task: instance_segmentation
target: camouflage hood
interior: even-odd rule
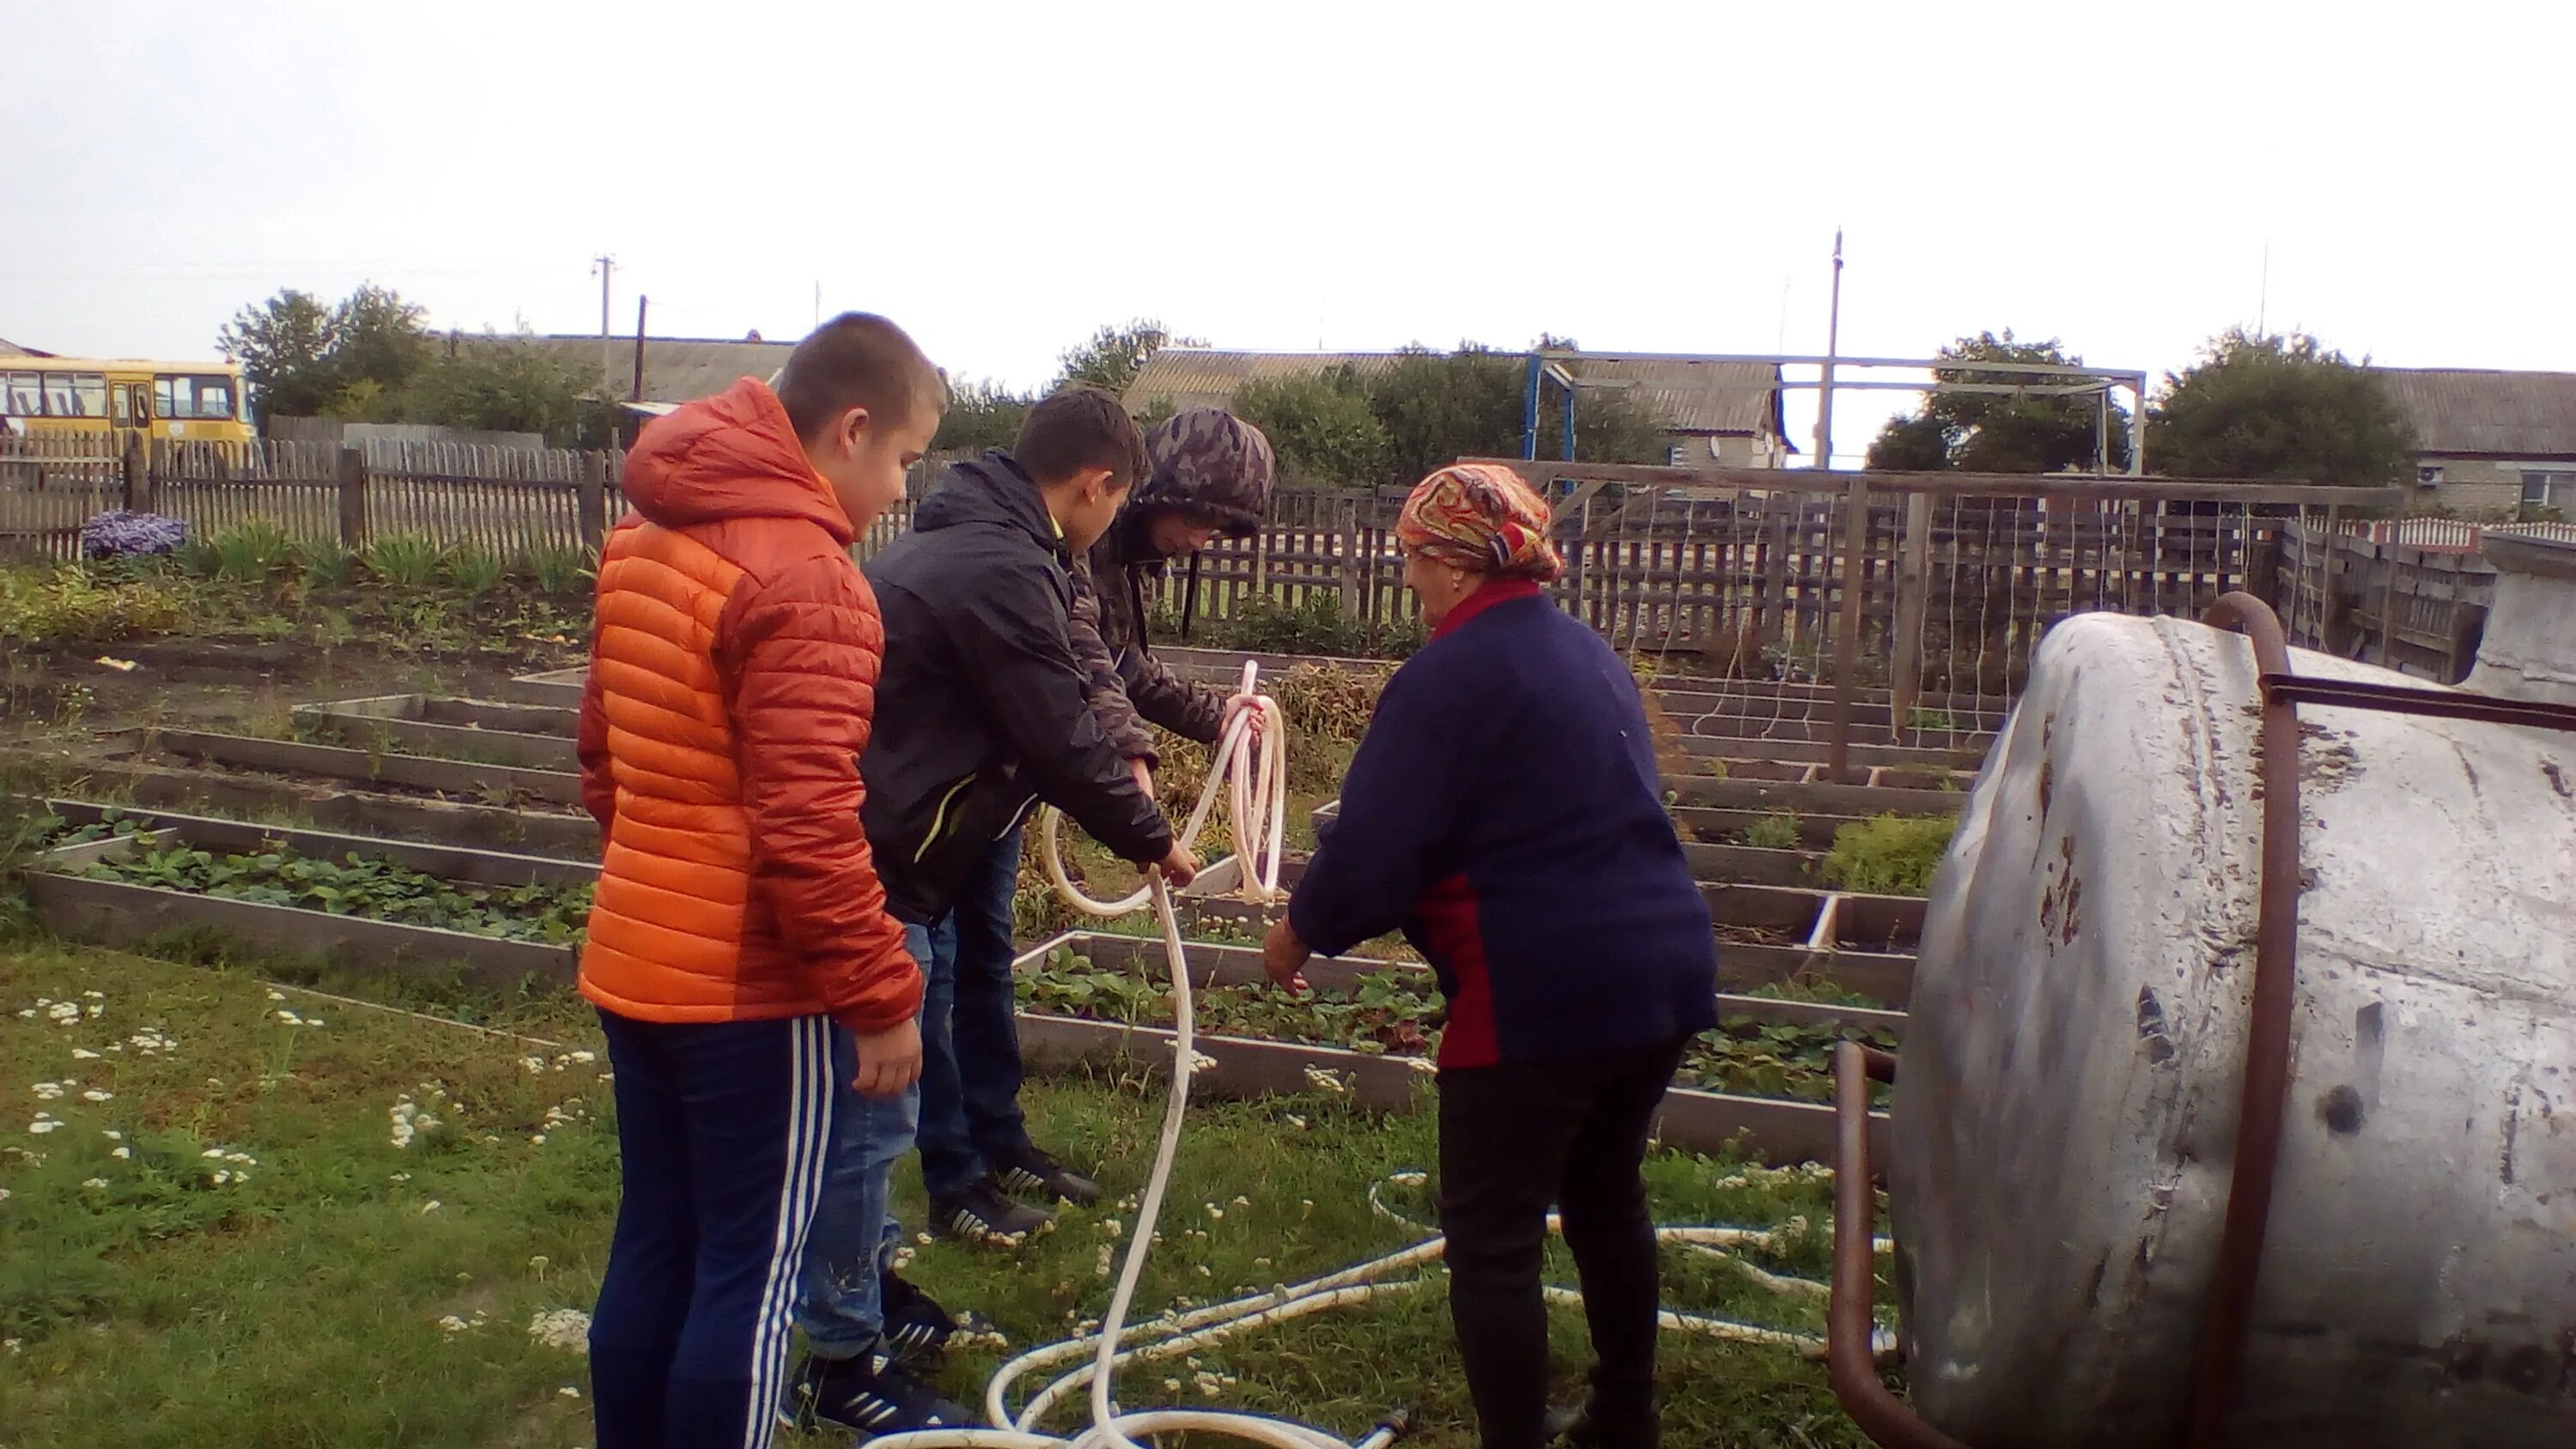
[[[1220,409],[1198,409],[1178,414],[1154,428],[1145,441],[1152,472],[1135,490],[1126,510],[1133,517],[1158,507],[1180,507],[1213,519],[1228,537],[1248,537],[1265,519],[1275,471],[1272,447],[1258,428]]]

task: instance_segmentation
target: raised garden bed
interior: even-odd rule
[[[144,732],[141,746],[183,758],[238,769],[357,782],[480,799],[490,802],[537,800],[575,808],[581,804],[578,776],[570,771],[508,766],[401,753],[198,731],[161,729]]]
[[[570,773],[578,768],[572,713],[549,706],[443,699],[413,693],[298,706],[295,717],[311,726],[332,731],[353,744],[379,752],[392,750],[477,763]]]
[[[1222,1095],[1315,1090],[1317,1073],[1330,1072],[1364,1104],[1390,1110],[1408,1110],[1428,1076],[1424,1054],[1436,1046],[1438,1002],[1427,969],[1406,965],[1316,961],[1306,969],[1313,997],[1292,999],[1268,987],[1253,949],[1193,944],[1187,953],[1198,1002],[1198,1049],[1217,1063],[1200,1082]],[[1808,1160],[1830,1153],[1827,1053],[1835,1040],[1854,1039],[1892,1047],[1903,1022],[1895,1013],[1763,998],[1721,996],[1722,1028],[1695,1045],[1683,1078],[1753,1088],[1756,1096],[1686,1087],[1670,1093],[1659,1132],[1667,1143],[1712,1152],[1744,1132],[1754,1153],[1774,1161]],[[1033,948],[1017,964],[1025,1004],[1021,1022],[1023,1053],[1040,1065],[1099,1060],[1103,1055],[1169,1053],[1168,996],[1158,981],[1165,969],[1160,942],[1077,932]]]
[[[70,845],[38,856],[25,878],[30,899],[47,928],[69,939],[130,948],[173,934],[209,933],[295,957],[320,957],[371,973],[453,968],[476,983],[507,989],[532,978],[569,986],[595,868],[575,862],[274,827],[162,812],[140,812],[136,835]],[[76,827],[115,827],[119,807],[51,800],[48,809]]]
[[[578,709],[586,686],[587,666],[520,676],[510,681],[501,691],[510,701]]]
[[[1887,813],[1910,816],[1957,815],[1968,798],[1964,790],[1916,789],[1822,782],[1802,783],[1693,777],[1668,780],[1665,785],[1675,807],[1868,818]]]
[[[1829,757],[1830,745],[1823,740],[1760,738],[1736,735],[1685,735],[1674,741],[1680,755],[1690,760],[1759,758],[1782,762],[1824,763]],[[1991,739],[1957,746],[1909,746],[1855,742],[1848,751],[1849,763],[1857,768],[1884,765],[1913,766],[1972,771],[1980,766],[1991,744]]]
[[[108,759],[65,768],[53,761],[46,766],[62,788],[78,794],[112,794],[142,808],[249,817],[290,814],[311,828],[363,835],[595,861],[601,849],[598,828],[588,814],[454,802],[427,796],[334,786],[269,775],[164,766],[131,759]]]

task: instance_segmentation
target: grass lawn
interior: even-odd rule
[[[617,1197],[615,1138],[596,1029],[567,997],[476,1011],[507,1035],[264,986],[249,973],[24,941],[0,955],[0,1437],[15,1445],[573,1446],[590,1444],[587,1366],[578,1349],[546,1341],[547,1315],[591,1306]],[[1308,1096],[1196,1108],[1138,1316],[1314,1276],[1414,1240],[1366,1205],[1371,1182],[1433,1161],[1429,1118],[1378,1119]],[[1435,1267],[1422,1290],[1272,1328],[1122,1377],[1126,1405],[1221,1403],[1274,1412],[1354,1436],[1398,1404],[1414,1411],[1417,1443],[1456,1449],[1475,1442]],[[1061,1336],[1106,1305],[1103,1248],[1125,1241],[1161,1114],[1161,1089],[1141,1074],[1033,1083],[1026,1101],[1040,1139],[1102,1169],[1114,1198],[1014,1252],[923,1245],[910,1274],[952,1307],[982,1312],[1013,1345],[953,1354],[942,1381],[969,1403],[1000,1356]],[[1678,1445],[1860,1445],[1826,1393],[1822,1369],[1787,1352],[1666,1335],[1668,1441]],[[1817,1225],[1765,1265],[1821,1277],[1830,1181],[1660,1153],[1649,1164],[1659,1215],[1671,1221]],[[1821,1302],[1770,1294],[1721,1261],[1677,1248],[1667,1253],[1667,1303],[1815,1333]],[[1557,1312],[1560,1391],[1576,1392],[1582,1340],[1579,1313]],[[1427,1194],[1411,1187],[1389,1197],[1427,1219]],[[918,1182],[906,1180],[899,1204],[918,1222]]]

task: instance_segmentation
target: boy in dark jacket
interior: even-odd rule
[[[1197,864],[1099,729],[1069,639],[1070,559],[1104,532],[1143,468],[1143,440],[1114,396],[1088,388],[1054,396],[1033,409],[1015,450],[951,468],[919,505],[912,528],[864,567],[883,616],[886,644],[873,734],[859,765],[868,790],[859,813],[893,914],[926,973],[923,1038],[942,1036],[953,986],[954,941],[944,954],[931,930],[1039,800],[1056,805],[1118,854],[1186,884]],[[892,1227],[884,1202],[889,1169],[912,1145],[917,1122],[873,1113],[838,1126],[804,1265],[797,1316],[813,1356],[782,1409],[871,1435],[972,1419],[892,1366],[898,1353],[935,1345],[946,1325],[916,1339],[895,1322],[912,1305],[884,1302]]]

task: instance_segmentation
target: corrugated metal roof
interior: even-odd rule
[[[646,337],[642,400],[677,404],[715,395],[746,375],[765,381],[783,366],[796,345],[791,342]],[[631,336],[607,340],[607,376],[610,394],[624,399],[633,387],[635,339]],[[544,345],[585,364],[598,364],[602,356],[602,339],[595,335],[557,334],[537,339]]]
[[[2420,451],[2430,454],[2504,455],[2512,457],[2576,456],[2576,373],[2456,369],[2407,369],[2374,369],[2417,431]]]
[[[1670,432],[1777,437],[1782,430],[1778,367],[1774,364],[1638,360],[1560,354],[1559,358],[1580,381],[1625,381],[1639,389]],[[1125,392],[1126,402],[1139,408],[1164,399],[1177,409],[1228,406],[1236,390],[1250,382],[1311,375],[1348,365],[1365,378],[1387,370],[1400,353],[1282,353],[1166,348],[1149,359]]]

